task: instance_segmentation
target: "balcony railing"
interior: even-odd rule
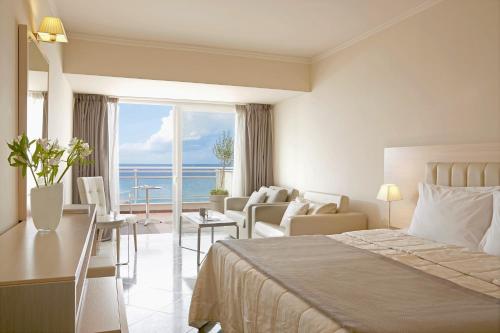
[[[144,191],[139,189],[133,189],[133,187],[144,185],[161,186],[161,190],[150,190],[150,203],[157,204],[171,204],[173,196],[173,170],[172,166],[151,166],[129,165],[120,165],[119,169],[120,193],[121,201],[134,204],[144,204],[146,199]],[[222,173],[222,169],[217,166],[194,166],[190,165],[182,167],[182,195],[183,203],[204,203],[208,202],[209,193],[211,189],[216,188],[216,185],[220,185],[220,181]],[[226,168],[225,184],[226,189],[230,190],[232,174],[232,168]]]

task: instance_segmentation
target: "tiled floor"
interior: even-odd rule
[[[191,296],[197,273],[196,264],[196,252],[178,247],[177,243],[178,237],[174,238],[170,232],[160,234],[146,234],[138,235],[138,253],[134,255],[132,241],[130,245],[131,256],[129,265],[119,266],[119,276],[123,282],[129,329],[130,333],[147,332],[171,332],[175,333],[196,332],[198,331],[188,325],[188,315]],[[183,237],[183,246],[196,248],[196,233],[185,233]],[[202,250],[207,251],[210,245],[210,237],[207,229],[202,239]],[[122,236],[122,259],[127,259],[127,236]],[[216,325],[207,332],[215,333],[220,331],[220,327]],[[227,237],[225,233],[216,233],[216,240]]]

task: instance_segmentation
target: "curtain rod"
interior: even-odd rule
[[[224,105],[230,106],[234,106],[238,104],[246,104],[242,103],[218,102],[210,101],[194,100],[174,99],[163,98],[159,98],[137,97],[128,96],[108,95],[112,98],[117,98],[124,101],[137,102],[146,102],[153,103],[155,102],[170,103],[174,104],[179,103],[203,104]]]

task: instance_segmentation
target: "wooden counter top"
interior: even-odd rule
[[[74,281],[83,264],[86,246],[92,242],[91,235],[96,206],[92,205],[88,214],[64,214],[57,229],[51,232],[38,232],[31,219],[21,222],[0,236],[0,286],[27,284],[62,281]]]

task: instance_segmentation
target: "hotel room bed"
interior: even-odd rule
[[[349,324],[337,322],[324,312],[304,301],[304,297],[283,287],[277,280],[269,277],[223,243],[217,243],[212,247],[200,272],[192,299],[189,321],[192,326],[199,327],[208,321],[220,322],[225,333],[240,332],[339,332],[355,331]],[[344,244],[380,255],[478,293],[490,296],[500,309],[500,257],[488,255],[482,252],[473,252],[461,247],[439,243],[411,236],[399,230],[377,229],[326,236]],[[355,287],[362,292],[364,288],[370,288],[369,283]],[[496,319],[500,328],[500,310]],[[391,276],[386,276],[387,281],[391,282]],[[377,276],[377,270],[369,273]],[[478,327],[479,331],[492,331],[483,329]],[[303,268],[307,270],[306,261]]]
[[[421,172],[425,169],[415,165],[415,161],[424,158],[423,147],[396,149],[392,162],[386,164],[386,173],[392,176],[391,180],[404,184],[407,210],[416,210],[409,231],[383,229],[356,231],[327,236],[306,236],[219,242],[212,246],[201,269],[193,292],[189,320],[190,326],[199,327],[208,322],[220,322],[225,333],[240,332],[301,332],[305,333],[334,332],[441,332],[500,332],[500,258],[498,244],[500,229],[500,163],[426,162],[425,177]],[[447,149],[438,146],[431,155],[436,157],[439,150],[448,161],[452,157]],[[493,152],[486,148],[486,156],[500,158],[499,150],[494,145]],[[426,178],[426,183],[419,184],[419,196],[414,193],[418,182]],[[459,150],[457,157],[463,159],[463,154]],[[413,201],[415,197],[419,199],[419,204]],[[404,214],[405,222],[410,214]]]

